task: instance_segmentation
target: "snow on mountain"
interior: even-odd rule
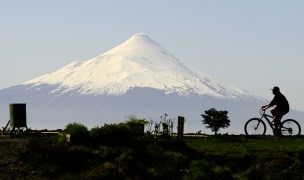
[[[202,75],[191,70],[158,43],[142,33],[137,33],[129,39],[111,50],[99,56],[83,62],[73,62],[64,67],[56,72],[39,77],[24,83],[24,85],[29,85],[32,89],[44,84],[57,86],[50,93],[59,95],[68,94],[75,91],[80,94],[85,95],[121,95],[134,88],[151,88],[163,91],[166,94],[176,93],[181,96],[197,95],[200,96],[206,95],[218,98],[233,99],[240,97],[255,97],[247,92],[238,88],[226,85],[205,75]]]

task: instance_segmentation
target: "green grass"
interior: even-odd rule
[[[30,138],[28,150],[25,154],[21,154],[21,160],[25,166],[22,171],[24,177],[48,178],[53,179],[59,178],[70,179],[171,179],[219,179],[304,179],[304,137],[280,137],[264,136],[258,137],[236,136],[219,136],[185,137],[180,141],[176,137],[162,136],[135,136],[127,143],[119,141],[108,143],[103,140],[106,136],[95,137],[88,142],[81,144],[75,144],[62,141],[61,136],[55,137],[40,137]],[[96,132],[105,132],[97,130],[94,135],[101,135]],[[34,174],[26,174],[30,172],[34,172]]]
[[[193,138],[185,138],[185,140],[189,146],[197,150],[206,152],[211,151],[211,152],[228,153],[242,153],[251,151],[254,152],[264,151],[285,152],[296,152],[304,149],[304,137],[277,137],[265,136],[257,137],[235,136],[221,136],[217,137],[213,136],[207,136],[209,137]]]
[[[228,136],[221,136],[217,137],[211,136],[207,137],[195,138],[184,138],[188,145],[188,146],[199,152],[200,158],[206,161],[210,165],[229,169],[234,179],[299,179],[303,178],[304,148],[304,137],[264,137]]]

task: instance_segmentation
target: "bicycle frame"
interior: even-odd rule
[[[263,120],[263,118],[267,121],[269,125],[272,129],[273,131],[275,127],[275,126],[272,120],[268,119],[270,118],[273,119],[273,116],[272,116],[268,114],[266,114],[266,110],[261,109],[261,115],[260,120],[264,121]]]

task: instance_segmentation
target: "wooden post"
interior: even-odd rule
[[[177,128],[178,132],[178,138],[183,138],[184,128],[184,120],[185,118],[181,116],[178,116],[178,128],[177,126],[178,130]]]

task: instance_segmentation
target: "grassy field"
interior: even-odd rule
[[[225,169],[231,173],[234,179],[303,179],[304,145],[304,137],[280,137],[264,136],[258,137],[236,136],[221,136],[217,137],[211,136],[200,138],[186,138],[185,140],[190,148],[194,149],[199,153],[202,160],[208,162],[208,165],[215,166],[219,169]]]
[[[186,137],[179,139],[170,136],[148,135],[140,136],[131,134],[124,125],[114,125],[112,126],[102,127],[89,131],[76,131],[83,132],[82,136],[76,133],[71,142],[65,141],[65,136],[34,137],[22,136],[13,138],[7,137],[0,138],[3,155],[0,160],[0,175],[4,177],[31,179],[152,179],[226,179],[286,179],[290,180],[297,179],[304,179],[304,137],[280,137],[264,136],[258,137],[236,136],[212,136]],[[15,147],[17,141],[19,149]]]
[[[217,151],[221,153],[242,153],[253,152],[272,151],[277,153],[282,152],[286,153],[289,152],[296,152],[304,149],[304,137],[284,137],[262,136],[258,136],[254,137],[248,136],[206,136],[204,137],[187,137],[183,140],[185,140],[189,146],[200,151],[206,151],[204,152],[213,151],[211,152]]]

